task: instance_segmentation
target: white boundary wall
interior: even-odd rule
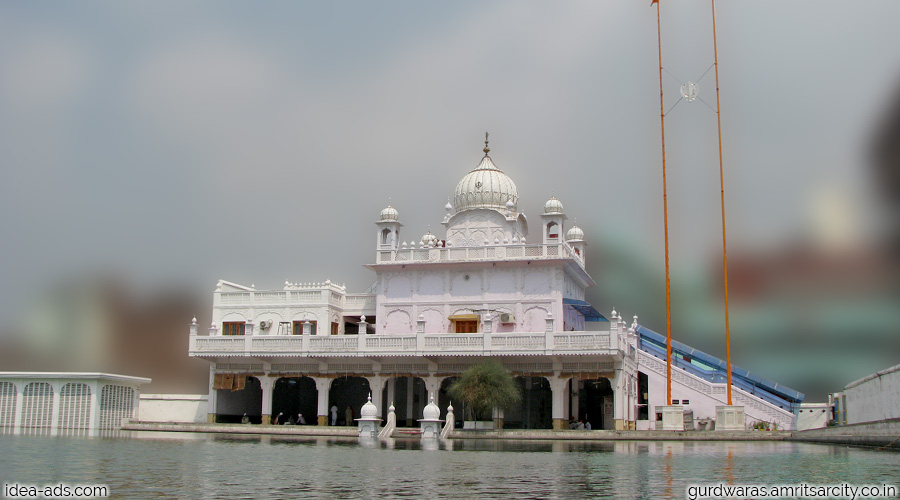
[[[848,424],[879,421],[894,418],[900,418],[900,363],[890,368],[883,370],[851,383],[846,386],[843,392],[846,399],[846,418]]]
[[[148,422],[205,423],[207,419],[209,395],[155,394],[141,394],[140,401],[139,421]]]

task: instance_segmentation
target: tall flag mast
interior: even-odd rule
[[[667,391],[666,404],[671,406],[672,402],[671,375],[671,360],[672,356],[670,286],[667,211],[666,157],[665,152],[665,132],[664,121],[665,115],[663,95],[663,70],[661,56],[661,26],[659,0],[651,0],[651,5],[656,4],[657,8],[658,32],[659,67],[660,94],[662,163],[663,186],[664,230],[665,252],[666,294],[666,319],[667,347],[666,370]]]
[[[728,292],[727,253],[726,235],[724,191],[723,158],[720,108],[719,93],[719,79],[717,53],[716,19],[715,12],[715,0],[711,0],[712,7],[714,50],[714,59],[716,82],[716,112],[718,124],[719,161],[720,173],[720,185],[722,220],[723,248],[724,303],[725,309],[726,347],[727,375],[727,405],[732,406],[732,372],[730,346],[730,338]]]

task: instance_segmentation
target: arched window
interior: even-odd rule
[[[555,222],[550,222],[547,226],[547,231],[548,239],[558,239],[559,235],[559,225]]]
[[[388,228],[384,228],[381,233],[381,243],[385,245],[391,244],[392,242],[392,231]]]

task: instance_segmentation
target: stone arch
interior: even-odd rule
[[[273,335],[277,333],[279,324],[283,321],[281,314],[273,311],[264,311],[256,316],[254,320],[259,329],[259,333],[266,335]],[[264,320],[268,325],[266,328],[261,328]]]
[[[332,422],[331,408],[336,406],[337,412],[336,424],[351,426],[356,425],[355,418],[359,417],[361,407],[367,402],[368,396],[371,392],[368,380],[364,377],[356,376],[345,376],[333,379],[329,392],[329,410],[328,421],[330,426]],[[346,409],[350,407],[350,422],[347,421],[348,414]]]
[[[251,423],[260,424],[263,411],[262,406],[262,391],[261,384],[258,378],[247,375],[244,389],[236,391],[228,389],[218,389],[216,395],[216,423],[240,423],[245,412]],[[240,373],[233,376],[245,376]]]
[[[385,408],[385,417],[387,413],[386,409],[393,403],[398,426],[417,427],[417,421],[422,418],[422,413],[428,402],[424,379],[418,376],[397,376],[388,378],[385,382],[385,389],[382,393],[382,408]],[[393,383],[393,389],[390,388]]]
[[[552,392],[549,380],[542,376],[535,376],[521,375],[515,377],[516,382],[520,388],[522,399],[518,407],[504,413],[504,428],[517,429],[552,429]]]
[[[247,322],[247,317],[243,313],[239,312],[229,312],[222,317],[222,323],[229,322]]]
[[[23,391],[22,404],[22,434],[30,434],[49,435],[51,429],[53,405],[53,388],[50,383],[42,382],[33,382],[26,385]]]
[[[318,392],[315,381],[309,377],[303,376],[301,377],[286,377],[278,378],[273,385],[271,416],[273,424],[278,415],[283,414],[277,423],[281,424],[292,421],[297,424],[301,424],[297,414],[302,414],[307,425],[317,425],[317,412]]]
[[[422,315],[425,321],[425,333],[442,333],[447,332],[448,327],[445,323],[445,319],[442,311],[435,308],[428,308],[420,311],[421,316]]]
[[[575,418],[584,422],[590,422],[592,430],[606,429],[611,430],[615,428],[614,421],[614,392],[611,381],[607,378],[597,378],[578,380],[573,378],[573,383],[578,382],[578,414]]]
[[[410,315],[407,311],[400,309],[396,309],[389,312],[385,320],[385,327],[386,333],[397,334],[403,334],[412,333],[412,326],[410,320]]]
[[[546,319],[548,311],[545,307],[539,306],[533,306],[528,308],[524,311],[523,326],[523,331],[528,332],[542,332],[546,330]]]
[[[57,426],[60,431],[75,431],[66,434],[86,434],[90,426],[91,408],[91,390],[89,386],[83,383],[67,383],[62,388],[60,392],[58,416],[58,421]]]
[[[547,225],[547,234],[548,240],[558,240],[560,236],[561,226],[554,221],[550,221]]]
[[[11,382],[4,381],[0,383],[0,434],[4,434],[10,431],[14,428],[14,424],[17,407],[17,388],[15,384]]]

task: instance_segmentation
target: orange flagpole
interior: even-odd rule
[[[671,377],[671,360],[672,356],[671,337],[671,317],[670,294],[669,261],[668,236],[667,211],[666,157],[665,154],[664,103],[663,94],[663,73],[661,55],[661,26],[659,0],[652,0],[657,6],[658,28],[659,68],[660,92],[661,124],[662,165],[663,183],[664,227],[665,255],[666,290],[666,316],[667,350],[666,371],[667,391],[666,404],[671,406],[672,402]]]
[[[727,379],[727,404],[732,406],[732,372],[730,346],[730,337],[728,291],[727,252],[726,235],[724,189],[723,158],[721,124],[719,93],[719,80],[717,56],[716,18],[715,13],[715,0],[711,0],[712,5],[714,48],[714,61],[716,81],[716,91],[717,103],[716,110],[718,125],[719,159],[720,175],[720,185],[722,220],[723,248],[724,301],[725,309],[726,344]]]

